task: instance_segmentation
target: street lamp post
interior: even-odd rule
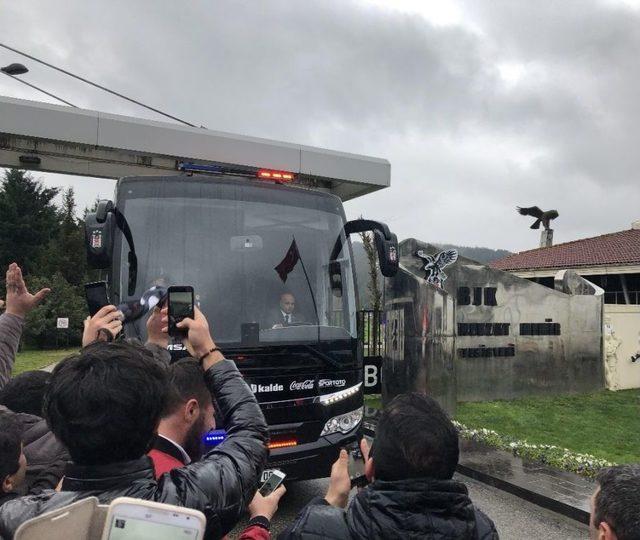
[[[78,108],[77,106],[55,95],[21,79],[16,76],[19,75],[23,75],[29,71],[27,67],[19,63],[13,63],[0,69],[1,72],[15,80],[39,91],[74,108]]]
[[[28,68],[22,64],[18,63],[13,63],[9,65],[1,68],[0,67],[0,71],[6,74],[11,76],[20,75],[24,74],[28,72]]]

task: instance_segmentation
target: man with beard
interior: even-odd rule
[[[214,412],[212,397],[205,384],[202,369],[194,359],[183,359],[168,367],[171,389],[159,424],[157,437],[149,454],[154,464],[156,479],[160,478],[164,473],[200,459],[203,453],[203,437],[209,431],[215,428]]]
[[[171,388],[152,449],[148,454],[154,465],[156,480],[165,473],[199,460],[204,452],[203,436],[210,430],[215,428],[214,409],[212,403],[212,397],[206,386],[202,370],[195,359],[182,359],[168,367]],[[258,491],[247,508],[250,520],[239,536],[239,540],[270,540],[269,530],[270,522],[277,510],[279,501],[287,490],[281,486],[265,498]]]

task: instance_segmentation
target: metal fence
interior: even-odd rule
[[[363,343],[364,356],[382,356],[384,349],[383,311],[362,310],[358,312],[358,334]]]

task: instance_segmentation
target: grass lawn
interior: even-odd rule
[[[508,401],[498,401],[478,403],[459,403],[456,416],[457,420],[470,428],[485,428],[493,430],[502,435],[534,444],[552,444],[580,453],[588,453],[600,458],[619,463],[640,462],[640,389],[613,392],[603,391],[597,393],[543,398],[538,397]]]
[[[365,395],[364,398],[364,405],[366,406],[378,408],[382,408],[381,401],[381,395],[379,394],[374,394],[370,395]]]
[[[17,375],[25,371],[39,369],[53,363],[61,360],[71,354],[78,351],[78,348],[68,348],[70,349],[46,350],[25,350],[17,354],[16,361],[13,370],[13,376]]]

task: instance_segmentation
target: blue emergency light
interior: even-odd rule
[[[204,437],[204,442],[206,446],[214,447],[218,445],[223,442],[226,438],[226,431],[222,429],[218,430],[212,430],[207,433]]]
[[[184,162],[180,162],[177,167],[179,171],[190,172],[201,172],[218,173],[222,173],[226,172],[224,168],[220,166],[214,165],[208,165],[192,163]]]

